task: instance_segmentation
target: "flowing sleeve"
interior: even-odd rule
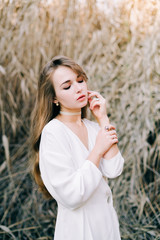
[[[71,209],[75,209],[79,207],[85,203],[90,197],[94,192],[98,186],[102,178],[102,174],[100,170],[89,160],[85,160],[83,165],[80,168],[76,169],[74,165],[74,160],[71,155],[71,151],[69,151],[69,145],[67,145],[66,139],[63,135],[59,134],[54,134],[50,131],[44,130],[42,133],[40,147],[40,170],[42,179],[46,187],[52,196],[60,203],[66,207]]]
[[[120,150],[115,156],[110,159],[107,160],[107,159],[102,158],[100,164],[100,166],[99,167],[103,175],[104,176],[108,178],[115,178],[119,176],[122,172],[123,170],[124,160],[120,152]]]
[[[103,175],[104,176],[108,178],[115,178],[119,176],[122,172],[123,171],[124,159],[119,151],[115,156],[110,159],[101,158],[101,159],[100,163],[99,168]],[[100,128],[99,124],[95,122],[91,121],[90,120],[90,125],[94,128],[95,134],[95,140]]]

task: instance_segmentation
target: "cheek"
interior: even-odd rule
[[[83,87],[86,91],[88,88],[87,84],[88,83],[84,82]]]
[[[59,92],[59,94],[57,94],[57,99],[62,103],[73,101],[73,95],[71,94],[66,90],[66,91]]]

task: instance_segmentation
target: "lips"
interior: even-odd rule
[[[78,97],[77,100],[78,100],[85,97],[85,95],[82,95]]]

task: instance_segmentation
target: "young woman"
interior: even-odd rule
[[[45,66],[41,74],[38,86],[38,91],[35,108],[32,118],[32,136],[33,148],[35,153],[34,172],[35,179],[43,193],[47,196],[53,197],[57,201],[58,209],[54,240],[120,240],[119,225],[116,213],[113,207],[112,194],[107,182],[107,178],[115,178],[121,174],[123,167],[124,160],[117,146],[118,141],[115,129],[109,122],[106,111],[106,100],[97,92],[87,90],[87,76],[80,66],[71,59],[64,56],[56,56]],[[98,123],[86,119],[86,112],[87,104]]]

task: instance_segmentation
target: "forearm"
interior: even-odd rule
[[[107,160],[108,160],[115,156],[119,151],[117,144],[116,144],[112,145],[112,146],[102,157]]]
[[[110,159],[115,156],[118,152],[119,150],[117,144],[113,144],[111,147],[102,157],[106,159],[106,160]],[[108,117],[106,114],[106,116],[102,118],[97,120],[97,121],[99,124],[101,128],[103,128],[108,125],[110,124],[110,122]]]
[[[107,115],[101,118],[97,119],[96,119],[100,127],[103,128],[108,125],[110,124],[110,122],[108,116]]]
[[[90,153],[87,159],[88,160],[95,164],[98,168],[99,166],[99,164],[101,159],[103,155],[99,152],[96,146],[96,144]]]

